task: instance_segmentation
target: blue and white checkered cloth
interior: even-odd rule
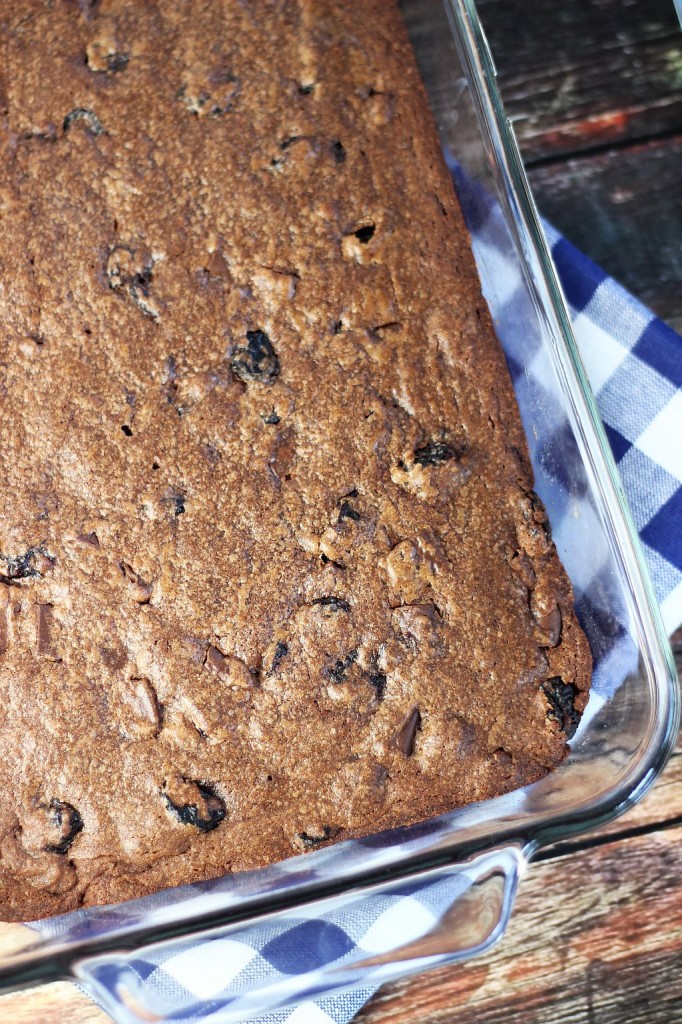
[[[670,635],[682,622],[682,339],[551,227],[543,225],[571,312],[576,339],[597,403],[641,541],[665,626]]]
[[[89,972],[105,1006],[120,1021],[147,1019],[212,1022],[233,1021],[266,1005],[279,1006],[303,994],[306,1001],[255,1018],[261,1024],[346,1024],[383,980],[380,967],[354,975],[363,987],[338,995],[323,995],[329,986],[319,981],[326,972],[350,965],[349,981],[353,982],[353,962],[377,954],[429,932],[467,883],[461,871],[432,880],[394,886],[381,894],[365,895],[324,910],[314,907],[212,940],[183,944],[153,958],[149,953],[129,958],[127,968],[142,1002],[165,1016],[140,1018],[120,996],[120,967],[106,962]],[[671,633],[682,621],[682,340],[547,225],[546,231],[571,312],[578,342],[641,538],[666,626]],[[486,224],[470,225],[475,245],[486,245],[485,232],[494,229],[494,217]],[[332,871],[338,870],[340,847],[327,852]],[[344,852],[346,862],[356,856],[372,857],[370,842],[363,853]],[[514,339],[509,346],[502,337],[514,376]],[[265,1003],[258,1003],[259,994],[268,991]]]

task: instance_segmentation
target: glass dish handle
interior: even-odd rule
[[[504,934],[527,857],[519,844],[492,849],[466,862],[445,865],[405,876],[402,880],[360,887],[342,896],[313,900],[277,915],[263,915],[245,923],[216,928],[197,934],[191,942],[175,940],[148,946],[142,950],[115,950],[99,956],[84,956],[71,964],[71,975],[118,1024],[178,1021],[209,1015],[214,1024],[235,1024],[248,1018],[354,989],[371,990],[391,980],[434,967],[467,960],[485,951]]]

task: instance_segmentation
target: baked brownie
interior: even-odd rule
[[[0,570],[3,723],[0,738],[0,903],[4,919],[33,918],[264,864],[331,842],[422,819],[533,781],[558,764],[586,701],[591,659],[532,479],[510,381],[481,295],[468,240],[398,10],[389,0],[366,0],[360,19],[354,4],[321,0],[125,2],[121,0],[17,0],[0,8],[3,46],[0,275],[2,287]]]

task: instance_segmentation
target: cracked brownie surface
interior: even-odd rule
[[[352,4],[307,0],[127,3],[122,0],[17,0],[1,9],[0,462],[5,482],[0,499],[0,917],[28,919],[260,865],[334,841],[417,820],[530,783],[558,764],[586,702],[591,659],[532,479],[511,385],[479,288],[467,237],[397,8],[384,0],[367,0],[360,20]]]

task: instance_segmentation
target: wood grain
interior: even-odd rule
[[[354,1024],[475,1024],[621,1024],[671,1024],[682,1019],[682,851],[682,826],[612,843],[535,865],[522,884],[516,911],[505,940],[493,951],[470,964],[444,969],[384,988],[358,1015]]]
[[[26,992],[0,997],[0,1019],[3,1024],[111,1024],[111,1018],[97,1007],[88,997],[73,984],[66,982],[59,982]]]
[[[679,184],[680,140],[682,133],[682,37],[671,0],[520,0],[479,0],[478,6],[498,70],[498,80],[507,112],[513,121],[539,209],[569,239],[675,329],[682,332],[682,249],[679,238],[682,215],[682,189]],[[651,146],[634,145],[654,140]]]
[[[530,167],[529,178],[540,211],[569,239],[672,325],[682,329],[682,246],[680,239],[682,220],[682,193],[680,169],[682,165],[682,131],[672,138],[569,160],[564,163]]]
[[[549,0],[479,0],[478,7],[498,68],[499,80],[508,113],[512,118],[527,161],[554,158],[608,144],[630,142],[676,131],[682,123],[682,39],[671,0],[571,0],[567,4]]]

